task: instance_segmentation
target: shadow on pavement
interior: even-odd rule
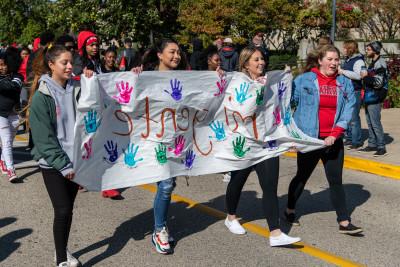
[[[17,240],[29,235],[34,231],[32,229],[24,228],[25,229],[21,229],[10,232],[4,235],[0,236],[0,262],[4,261],[6,259],[15,251],[20,247],[21,243],[16,241]],[[0,227],[4,227],[15,222],[17,219],[13,217],[8,217],[0,219]]]
[[[86,262],[83,266],[92,266],[99,263],[103,260],[119,253],[124,247],[130,239],[141,240],[152,234],[154,222],[153,217],[153,210],[151,209],[139,214],[124,222],[116,229],[113,235],[78,251],[74,255],[78,257],[91,251],[106,247],[105,251]],[[178,202],[174,202],[170,204],[168,224],[170,231],[177,243],[188,236],[202,231],[217,222],[223,223],[223,221],[213,216],[198,211],[195,206],[189,208],[186,203]],[[329,194],[329,188],[311,195],[309,191],[305,189],[297,205],[297,214],[300,216],[320,212],[328,212],[334,210],[331,204]],[[238,216],[247,221],[252,221],[265,218],[263,214],[261,195],[257,196],[257,192],[253,191],[242,191],[238,209]],[[366,202],[370,196],[369,191],[363,189],[363,185],[353,184],[345,184],[344,186],[347,197],[348,209],[350,214],[359,206]],[[201,204],[225,212],[225,194]],[[287,194],[279,198],[281,214],[286,206]],[[285,232],[289,232],[291,227],[281,220],[281,229]],[[148,248],[149,251],[154,251],[149,237]]]

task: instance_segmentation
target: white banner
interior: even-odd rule
[[[98,75],[89,79],[83,78],[75,129],[74,167],[76,174],[75,181],[89,190],[101,190],[127,187],[154,182],[181,175],[193,176],[230,171],[248,167],[268,158],[280,155],[292,147],[304,152],[322,147],[324,142],[307,136],[298,129],[291,117],[290,99],[292,79],[291,74],[280,71],[268,72],[266,76],[254,82],[243,73],[230,73],[221,79],[216,72],[206,71],[173,71],[171,72],[143,72],[138,76],[130,72],[123,72]]]

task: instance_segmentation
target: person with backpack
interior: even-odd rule
[[[361,77],[365,86],[365,92],[364,99],[366,119],[367,121],[369,133],[368,140],[368,146],[359,150],[361,152],[376,152],[372,155],[376,157],[387,155],[384,137],[384,132],[381,120],[381,105],[387,95],[388,89],[388,78],[389,78],[387,66],[385,61],[381,56],[382,43],[378,41],[373,41],[366,46],[366,56],[372,60],[372,61],[367,70],[361,73]]]
[[[351,80],[354,88],[354,92],[356,100],[351,121],[349,126],[347,129],[345,137],[346,141],[343,145],[347,145],[349,150],[353,149],[357,149],[362,147],[361,131],[361,122],[359,112],[360,114],[361,102],[362,102],[361,97],[362,83],[360,74],[362,69],[365,68],[364,56],[359,53],[358,47],[358,43],[353,40],[348,40],[344,42],[343,47],[344,56],[346,57],[342,67],[339,67],[338,74],[343,75]]]

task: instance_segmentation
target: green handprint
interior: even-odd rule
[[[235,141],[232,141],[233,146],[234,150],[234,155],[239,158],[243,158],[245,155],[250,149],[250,147],[249,147],[245,150],[243,150],[246,139],[245,137],[240,136],[238,137],[237,137]]]
[[[295,131],[293,129],[290,133],[292,137],[298,139],[302,139],[301,136]]]
[[[264,101],[264,96],[265,86],[263,86],[258,90],[256,90],[257,95],[256,100],[256,105],[262,105]]]
[[[156,156],[157,160],[160,164],[165,164],[167,161],[166,150],[166,146],[162,143],[158,145],[158,149],[156,148],[154,148],[155,152],[156,152]]]

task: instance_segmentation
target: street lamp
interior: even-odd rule
[[[336,0],[332,0],[332,23],[330,36],[332,43],[335,41],[336,22]]]

